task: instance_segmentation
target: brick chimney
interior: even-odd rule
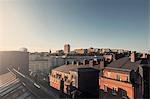
[[[131,62],[135,62],[136,60],[136,51],[133,51],[131,54],[130,58]]]
[[[142,53],[142,58],[147,58],[147,54],[146,53]]]
[[[77,63],[77,66],[81,65],[80,64],[79,60]]]
[[[72,61],[72,65],[75,65],[77,63],[74,61]]]
[[[65,65],[68,65],[69,63],[69,61],[67,61],[66,60]]]
[[[84,59],[83,61],[83,65],[84,65],[88,64],[88,60]]]
[[[91,67],[94,66],[94,60],[90,60],[89,63],[89,64]]]

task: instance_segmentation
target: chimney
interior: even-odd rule
[[[68,65],[69,63],[69,61],[67,61],[66,60],[65,65]]]
[[[77,66],[81,65],[80,64],[79,60],[77,63]]]
[[[142,58],[147,58],[147,54],[146,53],[142,53]]]
[[[72,61],[72,65],[75,65],[77,63],[74,61]]]
[[[88,64],[88,60],[84,59],[83,61],[83,65],[84,65]]]
[[[133,51],[131,54],[131,58],[130,56],[131,62],[135,62],[136,60],[136,51]]]
[[[89,63],[89,64],[91,67],[94,66],[94,60],[90,60]]]

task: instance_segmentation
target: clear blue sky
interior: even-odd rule
[[[0,0],[0,50],[12,50],[17,49],[21,47],[25,47],[29,49],[29,51],[47,51],[50,49],[62,49],[64,44],[67,43],[71,44],[72,49],[77,48],[86,48],[90,47],[103,48],[119,48],[135,50],[146,50],[150,49],[150,42],[149,21],[149,14],[148,9],[149,0]]]

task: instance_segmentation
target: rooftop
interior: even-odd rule
[[[78,69],[79,68],[87,68],[87,69],[91,67],[92,68],[98,69],[99,65],[96,65],[92,66],[88,64],[84,65],[83,64],[79,65],[75,64],[76,65],[69,64],[67,65],[63,65],[52,70],[66,73],[69,73],[69,71],[73,71]]]
[[[20,81],[12,72],[10,72],[0,75],[0,99],[36,99],[36,96],[31,93]]]
[[[140,59],[134,62],[131,62],[129,57],[124,57],[119,59],[115,61],[114,61],[107,66],[106,69],[113,69],[123,71],[121,70],[126,71],[128,71],[126,72],[133,70],[137,70],[140,65],[144,64],[148,64],[148,60],[146,60]]]

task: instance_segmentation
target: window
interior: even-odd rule
[[[72,75],[71,78],[72,79],[75,77]]]
[[[104,85],[104,92],[108,92],[107,87],[108,86]]]
[[[112,93],[113,95],[117,95],[117,88],[113,87],[112,89]]]
[[[111,72],[108,72],[108,77],[110,77]]]
[[[125,99],[127,99],[128,95],[127,97],[127,91],[123,90],[121,90],[121,96]]]
[[[126,81],[129,82],[129,76],[127,74],[126,79]]]
[[[120,80],[120,75],[118,73],[116,76],[117,81],[118,80]]]
[[[64,80],[67,81],[68,77],[69,76],[64,76]]]

